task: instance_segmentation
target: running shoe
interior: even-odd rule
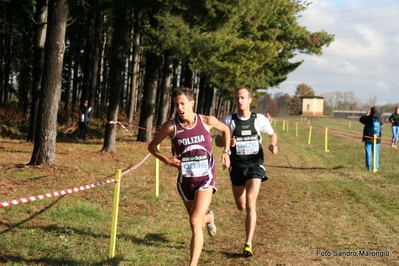
[[[245,244],[244,246],[243,253],[244,257],[249,257],[253,256],[252,247],[250,244]]]
[[[212,221],[211,223],[207,223],[207,230],[209,235],[213,237],[216,235],[216,226],[214,220],[215,222],[214,217],[214,213],[211,209],[208,213],[212,217]]]

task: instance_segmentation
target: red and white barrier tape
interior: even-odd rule
[[[77,192],[93,188],[103,185],[111,183],[116,183],[118,182],[114,179],[108,179],[110,180],[102,181],[97,183],[93,183],[88,185],[77,187],[70,189],[61,190],[53,192],[35,196],[13,200],[6,202],[0,203],[0,208],[25,203],[52,197],[59,196],[63,195]],[[136,165],[124,171],[121,175],[123,176],[139,167],[151,154],[149,153],[145,158]]]
[[[77,187],[70,189],[61,190],[53,192],[40,195],[23,198],[6,202],[0,203],[0,208],[9,206],[14,205],[25,203],[52,197],[57,196],[73,193],[89,189],[103,185],[111,183],[116,183],[118,182],[114,179],[110,179],[108,180],[83,186]]]
[[[119,124],[125,131],[129,133],[129,135],[132,135],[128,130],[121,122],[117,121],[110,121],[107,123],[112,124]],[[127,125],[132,127],[144,130],[149,130],[146,128],[130,124]],[[154,131],[155,133],[157,132],[155,131]]]
[[[139,167],[151,154],[149,152],[145,158],[136,165],[128,169],[123,172],[122,173],[121,175],[123,176]]]
[[[132,136],[132,132],[131,134],[130,132],[124,125],[123,126],[121,122],[115,121],[110,121],[107,123],[112,124],[119,124],[128,134]]]

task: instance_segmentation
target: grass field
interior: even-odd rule
[[[383,134],[387,139],[383,141],[379,171],[375,173],[366,171],[364,160],[364,149],[361,140],[362,125],[356,121],[316,119],[310,121],[291,120],[283,129],[283,120],[276,120],[274,127],[278,135],[279,154],[265,153],[268,180],[262,186],[258,201],[258,222],[253,243],[255,256],[250,258],[243,258],[241,254],[244,241],[244,214],[236,210],[227,173],[218,167],[217,178],[218,192],[214,195],[211,207],[214,211],[218,232],[215,238],[205,237],[205,244],[200,260],[201,265],[399,265],[399,176],[398,151],[389,147],[390,127],[384,127]],[[160,196],[155,197],[155,159],[151,155],[142,165],[122,177],[115,258],[108,260],[114,191],[114,184],[108,184],[71,194],[0,208],[0,265],[188,265],[190,230],[186,212],[175,188],[176,170],[160,164]],[[117,154],[99,154],[103,143],[92,140],[85,144],[70,142],[57,142],[56,166],[29,167],[25,165],[30,159],[33,145],[18,140],[0,139],[0,203],[12,200],[95,183],[113,178],[117,169],[125,170],[137,164],[148,154],[146,143],[138,143],[122,130],[118,132]],[[170,153],[169,143],[165,142],[160,149]],[[328,151],[326,151],[325,127],[328,127]],[[215,157],[219,158],[222,150],[215,148]],[[309,145],[309,126],[313,127]],[[263,145],[268,145],[267,136]]]

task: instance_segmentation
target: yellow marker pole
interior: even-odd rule
[[[282,129],[284,132],[285,128],[285,123],[286,121],[284,119],[283,124],[283,129]]]
[[[325,152],[329,152],[328,147],[328,129],[326,126],[325,131]]]
[[[159,195],[159,169],[160,165],[159,160],[160,159],[156,158],[156,177],[155,184],[156,188],[155,186],[155,192],[157,198]],[[158,150],[160,149],[160,145],[158,145]]]
[[[311,137],[312,127],[311,125],[309,131],[309,135],[308,144],[312,143],[311,142]]]
[[[296,137],[298,137],[298,122],[296,122]]]
[[[377,141],[377,135],[375,134],[374,133],[373,149],[373,173],[377,172],[376,165],[377,149],[376,151]]]
[[[114,192],[113,213],[112,219],[111,232],[110,242],[110,246],[109,257],[110,259],[115,257],[115,249],[116,239],[117,223],[118,215],[119,201],[120,189],[121,173],[121,169],[120,169],[116,171],[115,181],[116,181]]]

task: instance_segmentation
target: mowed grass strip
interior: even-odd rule
[[[300,130],[297,137],[293,126],[283,132],[281,124],[275,127],[279,137],[279,154],[271,155],[265,148],[267,175],[270,179],[263,183],[258,202],[258,222],[253,245],[255,256],[251,258],[242,258],[241,253],[245,238],[244,225],[245,214],[237,210],[232,196],[228,172],[217,169],[217,191],[210,206],[216,212],[217,236],[211,239],[204,230],[205,242],[199,265],[398,265],[398,245],[399,167],[394,163],[398,150],[382,148],[380,172],[374,173],[366,171],[364,164],[364,150],[362,142],[329,135],[327,153],[324,132],[313,132],[310,145],[307,128]],[[176,190],[176,169],[160,164],[160,196],[155,198],[155,159],[151,156],[142,166],[122,178],[116,249],[116,258],[108,259],[114,185],[110,184],[73,194],[8,207],[0,208],[0,263],[7,265],[187,265],[189,259],[190,229],[186,212]],[[117,169],[124,170],[142,160],[147,153],[146,144],[135,142],[133,137],[117,143],[118,152],[112,155],[99,153],[102,143],[77,144],[73,143],[57,143],[57,165],[53,167],[28,167],[22,166],[29,161],[33,146],[13,140],[1,139],[0,178],[1,187],[0,202],[91,183],[113,177]],[[162,150],[170,154],[169,141],[162,143]],[[215,147],[215,158],[218,163],[222,151]],[[264,135],[264,147],[268,147],[268,137]]]

